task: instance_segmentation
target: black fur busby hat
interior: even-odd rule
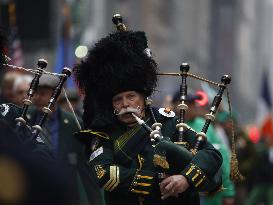
[[[85,126],[89,128],[95,127],[102,127],[110,124],[114,118],[112,107],[112,97],[120,92],[132,90],[142,93],[146,96],[150,96],[156,86],[157,80],[156,71],[157,73],[157,64],[152,58],[148,51],[147,40],[144,32],[123,31],[113,33],[102,39],[92,48],[90,50],[86,60],[75,66],[74,70],[75,72],[76,80],[81,90],[83,90],[85,94],[84,107],[84,114],[83,118]]]

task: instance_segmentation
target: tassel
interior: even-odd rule
[[[242,182],[242,181],[246,179],[245,178],[240,172],[238,166],[238,162],[236,154],[235,136],[234,132],[233,121],[231,117],[230,120],[232,124],[232,145],[231,162],[230,162],[231,164],[230,177],[233,182],[235,183]]]
[[[240,172],[238,166],[238,162],[235,149],[234,136],[232,136],[232,148],[231,163],[230,161],[231,165],[230,176],[231,179],[234,183],[241,182],[244,180],[245,180],[245,178]]]
[[[235,183],[241,182],[246,179],[245,178],[240,172],[238,166],[238,162],[236,154],[235,134],[234,131],[234,125],[232,117],[231,105],[229,92],[228,89],[226,89],[227,93],[228,102],[230,118],[232,133],[232,149],[230,166],[231,168],[230,172],[230,176],[231,180]]]

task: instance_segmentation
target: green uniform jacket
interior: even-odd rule
[[[75,122],[72,114],[68,112],[64,111],[60,109],[60,111],[58,114],[59,123],[58,138],[58,158],[71,165],[74,170],[76,170],[76,175],[78,186],[79,201],[78,205],[99,205],[103,204],[103,198],[101,189],[98,186],[95,179],[95,174],[93,170],[88,166],[87,161],[85,155],[85,146],[81,143],[78,140],[73,134],[79,130]],[[28,112],[27,117],[30,122],[34,123],[36,116],[36,111],[32,109]]]
[[[222,199],[225,198],[235,197],[235,193],[234,186],[233,182],[230,179],[230,152],[228,148],[223,144],[222,145],[216,134],[212,126],[210,126],[206,134],[207,134],[207,139],[221,154],[223,158],[222,169],[223,170],[222,175],[222,181],[224,189],[223,191],[216,193],[213,195],[204,197],[204,204],[207,205],[215,205],[222,204]],[[192,128],[198,132],[202,129],[205,123],[205,119],[198,117],[197,117],[192,120],[188,121],[187,124]]]
[[[185,175],[191,187],[177,197],[170,197],[164,201],[160,199],[159,182],[157,175],[158,171],[153,162],[154,152],[155,150],[150,141],[149,133],[144,129],[138,125],[130,129],[121,124],[117,124],[111,128],[107,128],[102,132],[98,132],[87,130],[80,131],[81,138],[92,138],[91,146],[89,145],[91,153],[89,159],[90,165],[96,172],[98,183],[105,191],[105,199],[107,205],[119,205],[156,204],[160,205],[167,204],[199,204],[199,200],[198,191],[204,191],[219,188],[222,182],[218,180],[217,187],[209,187],[209,183],[216,173],[220,168],[222,161],[221,154],[209,143],[204,143],[201,150],[195,155],[186,167],[181,167],[181,171],[177,174]],[[161,131],[164,137],[169,137],[172,141],[176,141],[176,118],[167,118],[155,111],[156,120],[163,124]],[[191,147],[195,144],[195,135],[189,129],[185,134],[187,141]],[[152,124],[151,120],[148,116],[145,120],[150,125]]]

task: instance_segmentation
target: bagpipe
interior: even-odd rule
[[[221,79],[221,83],[214,82],[190,73],[189,72],[190,67],[188,63],[182,63],[180,67],[180,73],[157,73],[157,75],[168,76],[176,76],[181,77],[180,92],[180,101],[178,108],[180,112],[176,127],[178,135],[177,142],[172,142],[168,136],[163,137],[161,132],[162,124],[156,121],[155,116],[151,107],[152,102],[151,98],[146,100],[146,106],[150,112],[151,119],[153,120],[152,127],[148,126],[145,122],[133,113],[132,113],[139,125],[140,125],[150,133],[150,138],[154,151],[154,158],[153,162],[158,172],[158,178],[162,180],[168,175],[179,174],[187,166],[189,165],[193,158],[198,152],[207,139],[206,133],[210,125],[215,119],[215,115],[220,104],[225,90],[226,90],[229,104],[229,109],[231,114],[230,96],[229,98],[228,86],[231,81],[231,77],[227,75],[223,75]],[[201,131],[198,132],[189,127],[185,122],[185,115],[188,108],[186,103],[187,95],[187,78],[188,76],[211,84],[215,86],[219,87],[218,93],[214,98],[209,111],[205,116],[205,123]],[[234,133],[233,130],[232,142],[231,175],[231,179],[234,181],[241,181],[243,178],[238,169],[238,163],[235,152]],[[115,14],[112,19],[113,22],[119,32],[126,31],[126,26],[123,24],[121,15]],[[194,146],[190,149],[188,142],[184,139],[186,130],[192,130],[196,136],[196,141]],[[221,177],[221,171],[219,170],[210,182],[208,182],[211,187],[216,187],[220,177]],[[161,114],[171,115],[172,110],[164,109]]]
[[[70,68],[64,67],[61,73],[55,73],[44,71],[47,66],[47,61],[43,59],[39,59],[37,63],[37,69],[29,69],[13,65],[6,63],[11,59],[7,56],[2,53],[4,59],[1,66],[4,68],[7,68],[19,70],[29,73],[34,74],[34,76],[30,84],[30,86],[27,92],[27,97],[23,101],[23,107],[21,108],[17,106],[10,103],[0,105],[5,109],[11,114],[3,117],[11,118],[13,119],[9,119],[12,126],[15,124],[15,130],[22,140],[26,140],[35,143],[42,143],[50,147],[51,143],[48,137],[44,132],[43,127],[46,121],[49,114],[52,113],[52,108],[56,102],[63,88],[63,90],[66,97],[65,89],[63,87],[66,81],[71,75],[72,72]],[[57,85],[53,91],[49,100],[47,106],[43,107],[41,116],[39,120],[32,126],[28,125],[26,117],[28,111],[31,105],[33,104],[32,99],[39,85],[39,81],[40,77],[45,74],[53,76],[58,76],[59,80]],[[76,117],[74,117],[80,130],[81,128]],[[69,107],[72,108],[72,106]]]

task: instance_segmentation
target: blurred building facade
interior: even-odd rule
[[[257,114],[257,104],[260,97],[261,82],[263,70],[267,69],[270,79],[273,79],[273,67],[271,54],[273,50],[273,28],[272,24],[273,6],[273,0],[176,0],[164,1],[148,0],[134,1],[116,0],[111,7],[113,11],[108,13],[112,14],[117,11],[124,15],[128,20],[129,26],[133,29],[142,29],[146,31],[148,36],[150,46],[159,65],[161,71],[179,71],[179,65],[184,61],[191,63],[191,72],[219,82],[222,75],[227,74],[231,75],[232,79],[232,83],[230,87],[231,97],[234,106],[233,109],[241,114],[238,116],[240,121],[244,124],[255,121]],[[179,87],[179,79],[174,84],[173,79],[161,78],[158,95],[160,95],[162,99],[165,94],[174,92]],[[273,89],[273,84],[270,84],[271,94]],[[194,82],[193,87],[199,87]],[[194,80],[188,79],[189,84]]]
[[[259,95],[263,69],[268,69],[269,78],[273,80],[273,61],[271,55],[273,51],[273,27],[272,23],[273,7],[273,0],[170,0],[166,1],[150,0],[110,0],[62,0],[56,1],[48,0],[49,8],[48,24],[50,33],[49,44],[42,45],[41,42],[23,41],[23,49],[25,49],[25,66],[34,67],[38,58],[43,57],[49,60],[49,70],[53,68],[56,60],[57,44],[61,37],[64,16],[63,9],[64,3],[69,9],[70,23],[69,35],[73,41],[73,50],[80,44],[90,46],[98,39],[115,30],[111,20],[113,14],[120,13],[129,29],[146,31],[150,47],[161,71],[166,72],[179,72],[179,67],[182,62],[189,62],[191,66],[191,72],[212,80],[219,82],[222,75],[227,74],[231,75],[232,79],[230,90],[234,110],[240,112],[239,119],[244,124],[255,121],[257,102]],[[173,80],[169,77],[160,77],[159,90],[154,96],[158,105],[166,94],[173,94],[179,87],[180,79]],[[188,79],[189,85],[197,89],[200,85],[194,80]],[[31,0],[24,1],[25,7]],[[272,82],[270,86],[272,93],[273,87]],[[39,19],[39,15],[32,17]],[[7,0],[1,2],[2,6]]]

